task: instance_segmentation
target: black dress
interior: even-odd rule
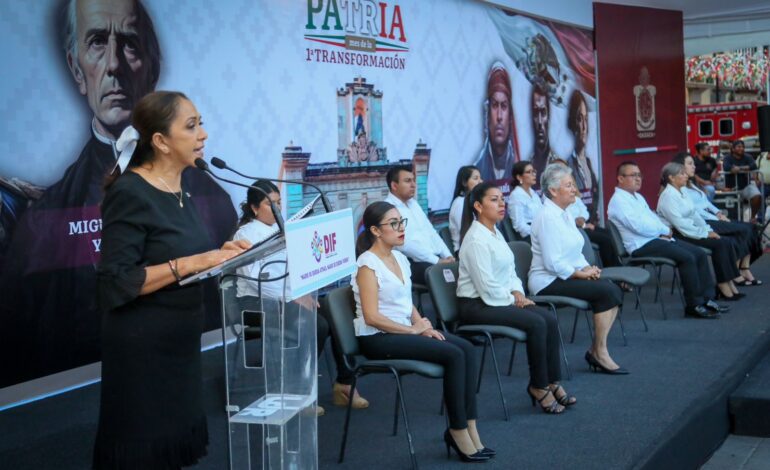
[[[166,263],[168,260],[200,253],[213,248],[206,229],[201,222],[190,198],[183,196],[184,207],[180,207],[177,195],[159,190],[133,172],[128,172],[116,180],[106,193],[102,207],[103,225],[97,296],[102,313],[102,363],[101,406],[93,463],[94,469],[174,469],[195,463],[206,454],[208,439],[206,420],[202,407],[200,338],[204,323],[201,285],[180,287],[175,283],[148,295],[138,295],[146,277],[144,267]]]

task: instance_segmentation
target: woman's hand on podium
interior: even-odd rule
[[[180,266],[188,264],[187,262],[182,263],[189,260],[189,266],[185,266],[183,275],[199,272],[205,270],[222,263],[234,257],[251,247],[251,243],[245,240],[226,241],[220,249],[212,250],[196,255],[191,256],[187,258],[180,259]]]

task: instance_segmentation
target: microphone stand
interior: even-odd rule
[[[260,179],[275,182],[291,184],[296,184],[313,188],[320,194],[322,203],[326,212],[332,212],[331,204],[326,197],[325,193],[316,185],[304,181],[292,180],[286,180],[273,178],[257,177],[244,174],[227,165],[225,161],[214,156],[211,160],[211,164],[220,169],[228,170],[242,177],[249,179],[258,180]]]
[[[270,203],[272,213],[278,226],[280,232],[285,234],[284,227],[284,221],[280,211],[274,202],[270,199],[268,194],[260,188],[250,185],[248,185],[231,180],[223,178],[215,174],[209,167],[207,162],[201,158],[197,158],[194,163],[197,168],[207,173],[214,178],[221,181],[238,186],[250,189],[254,189],[264,195]]]

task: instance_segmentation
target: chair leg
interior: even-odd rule
[[[351,385],[349,400],[347,407],[344,426],[343,429],[343,434],[338,463],[343,463],[344,457],[348,432],[351,413],[353,399],[356,388],[357,380],[358,376],[354,373]]]
[[[513,339],[512,344],[512,348],[510,357],[509,362],[507,375],[511,377],[512,371],[512,369],[514,361],[517,343],[517,341]]]
[[[628,346],[627,338],[626,335],[625,330],[622,319],[623,307],[623,303],[621,303],[619,307],[617,316],[618,322],[620,327],[623,340],[624,346]]]
[[[641,318],[645,329],[645,333],[649,331],[648,326],[641,303],[640,295],[641,287],[638,287],[634,289],[634,290],[636,298],[636,303],[640,313]]]
[[[403,396],[400,378],[396,370],[391,368],[391,372],[392,372],[396,381],[397,389],[397,393],[403,417],[404,424],[410,456],[413,469],[417,469],[418,466],[413,444],[412,436],[409,428],[407,412],[403,398]]]
[[[579,311],[580,310],[576,309],[573,323],[573,327],[571,337],[570,344],[574,343],[576,330],[579,315]]]
[[[332,361],[329,356],[330,353],[329,350],[331,347],[331,338],[330,340],[329,347],[325,346],[323,350],[324,358],[326,365],[326,370],[328,377],[330,385],[333,388],[336,377],[333,372],[331,364]]]
[[[489,344],[490,351],[493,362],[494,367],[502,405],[504,413],[505,420],[508,421],[509,417],[506,403],[501,382],[501,378],[492,336],[487,331],[486,335],[487,341]]]
[[[484,342],[482,352],[482,354],[480,366],[476,393],[478,394],[480,390],[482,375],[483,377],[483,372],[485,361],[486,354],[487,344],[488,343]]]
[[[583,314],[584,312],[584,317],[586,321],[590,337],[593,343],[594,336],[593,329],[591,323],[589,319],[588,311],[584,309]],[[576,311],[576,316],[578,313],[578,311]]]
[[[653,301],[655,302],[659,302],[660,304],[662,316],[664,320],[667,320],[667,316],[665,308],[665,304],[660,293],[662,288],[661,283],[661,275],[662,265],[657,266],[657,270],[653,264],[653,268],[656,272],[655,280],[656,278],[656,288],[655,295]]]
[[[398,427],[398,418],[399,404],[401,399],[400,394],[400,387],[397,387],[395,399],[394,410],[393,428],[392,432],[392,436],[396,436]],[[400,383],[399,379],[397,377],[397,383]]]

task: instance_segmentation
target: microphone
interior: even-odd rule
[[[284,221],[280,211],[274,202],[270,199],[268,194],[260,188],[250,185],[248,185],[231,180],[220,177],[211,171],[207,162],[201,158],[196,158],[194,163],[197,168],[207,173],[218,180],[238,186],[250,189],[254,189],[264,195],[270,203],[272,213],[281,233],[284,233]]]
[[[242,177],[254,180],[262,179],[267,181],[291,184],[296,184],[313,188],[320,194],[321,200],[325,210],[328,213],[332,212],[331,205],[326,197],[325,193],[317,186],[311,183],[297,180],[286,180],[271,178],[257,177],[244,174],[228,166],[224,160],[216,157],[211,157],[211,164],[217,168],[230,171]]]

